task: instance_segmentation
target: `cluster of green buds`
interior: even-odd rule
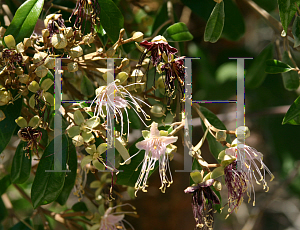
[[[92,132],[94,132],[96,136],[97,134],[98,136],[98,131],[94,129],[100,124],[100,118],[98,117],[93,117],[89,119],[86,120],[79,109],[74,112],[74,121],[76,125],[73,126],[68,129],[67,132],[73,143],[76,147],[78,146],[87,145],[95,140],[95,138]]]
[[[3,106],[8,104],[13,101],[12,95],[10,91],[5,89],[4,87],[0,85],[0,106]]]

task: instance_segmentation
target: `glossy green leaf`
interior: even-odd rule
[[[263,82],[265,79],[266,75],[267,75],[265,71],[266,67],[266,62],[267,60],[272,58],[273,56],[273,43],[271,43],[252,61],[251,60],[251,65],[248,69],[245,76],[245,86],[248,88],[256,88],[260,86]]]
[[[18,145],[13,159],[11,173],[11,179],[12,183],[19,184],[26,182],[30,175],[31,167],[31,158],[28,158],[28,156],[26,156],[24,149],[27,145],[27,142],[20,141],[19,145]]]
[[[65,176],[66,178],[66,172],[54,172],[54,163],[59,163],[58,161],[54,162],[54,138],[46,148],[38,166],[35,178],[32,185],[31,194],[31,198],[34,209],[38,207],[38,206],[47,204],[52,202],[57,199],[61,192],[64,186]],[[65,134],[62,137],[62,156],[63,162],[59,162],[62,166],[66,165],[65,159],[67,155],[68,149],[68,140]],[[46,170],[53,170],[53,172],[46,172]],[[60,137],[55,138],[61,138]]]
[[[11,184],[11,180],[10,175],[7,175],[3,177],[0,181],[0,186],[1,184],[0,189],[0,196],[5,193],[7,189]]]
[[[71,139],[68,140],[69,145],[68,150],[68,158],[67,163],[69,167],[70,172],[68,172],[66,173],[66,177],[63,188],[61,192],[56,201],[61,205],[64,205],[69,197],[70,194],[75,184],[76,177],[77,173],[77,155],[75,146],[72,143]]]
[[[300,16],[297,15],[295,18],[294,23],[293,21],[292,33],[294,37],[294,48],[299,46],[300,44]]]
[[[245,26],[244,19],[235,3],[231,0],[225,0],[224,3],[224,10],[226,17],[226,18],[223,29],[222,37],[223,37],[229,40],[234,40],[234,41],[238,40],[244,35],[245,31]],[[199,1],[191,0],[181,0],[182,3],[187,6],[195,13],[207,21],[208,20],[213,9],[215,5],[215,2],[210,0],[203,0]]]
[[[300,125],[300,95],[293,103],[287,112],[283,120],[282,124],[289,124],[296,125]]]
[[[145,155],[145,151],[143,150],[144,151],[140,151],[140,153],[131,159],[131,163],[127,165],[121,165],[118,169],[122,171],[118,174],[116,183],[120,185],[126,185],[132,187],[134,187],[137,180],[139,176],[141,170],[142,164],[140,166],[140,164],[143,160]],[[136,148],[135,144],[145,139],[142,137],[137,140],[137,142],[132,145],[129,149],[129,153],[131,156],[138,152],[140,150]],[[150,177],[153,172],[157,169],[158,165],[159,164],[156,164],[154,170],[150,170],[149,177]]]
[[[35,27],[37,21],[43,8],[44,0],[28,0],[22,4],[18,9],[10,25],[7,29],[4,36],[8,35],[12,35],[15,39],[16,40],[16,44],[23,41],[24,38],[29,38],[31,35]]]
[[[0,223],[5,219],[8,213],[8,212],[5,206],[1,197],[0,198]]]
[[[121,30],[123,28],[124,24],[124,19],[122,14],[118,7],[117,7],[113,1],[109,0],[98,0],[98,2],[101,8],[100,19],[101,24],[110,39],[114,42],[118,41],[120,29]]]
[[[94,85],[93,84],[88,77],[84,75],[81,82],[81,91],[83,95],[88,96],[90,97],[94,95],[95,93]]]
[[[266,63],[266,67],[265,72],[272,74],[283,73],[291,71],[291,67],[287,64],[275,59],[271,60],[267,60]]]
[[[223,30],[225,18],[224,7],[224,3],[223,1],[220,3],[216,3],[216,4],[207,22],[204,34],[204,41],[214,43],[218,41],[221,36]]]
[[[163,34],[167,41],[171,42],[175,42],[175,41],[179,42],[188,41],[192,40],[193,38],[192,34],[190,33],[185,23],[181,22],[178,22],[168,27],[164,33]]]
[[[300,0],[278,0],[278,4],[280,17],[281,22],[284,30],[287,31],[289,25],[297,10],[296,3],[298,7],[300,3]]]
[[[103,28],[101,24],[98,26],[99,25],[95,25],[95,29],[98,35],[98,36],[100,39],[104,47],[105,46],[106,46],[108,39],[107,33],[106,32]]]
[[[83,202],[79,202],[75,203],[72,207],[73,211],[78,212],[82,211],[83,212],[87,212],[88,210],[88,209],[85,203]]]
[[[219,119],[216,115],[206,108],[201,106],[200,109],[200,110],[206,118],[210,123],[212,125],[219,129],[226,130],[226,128],[225,126]],[[218,156],[220,152],[226,148],[221,143],[217,142],[215,138],[209,133],[208,133],[206,138],[208,142],[210,151],[215,158],[216,159],[218,159]],[[227,137],[226,141],[229,143],[231,143],[231,139],[229,135],[227,135]],[[206,128],[202,120],[202,127],[205,132]]]
[[[22,97],[14,102],[14,104],[4,105],[6,106],[0,106],[0,110],[2,110],[5,114],[6,118],[2,121],[0,123],[0,154],[3,151],[9,142],[17,126],[16,122],[15,124],[15,119],[16,119],[20,116],[21,112],[22,104]]]
[[[284,87],[288,90],[296,90],[299,86],[299,76],[297,72],[298,71],[288,71],[290,72],[282,73],[283,84],[284,82]],[[285,51],[283,55],[282,61],[292,67],[294,67],[293,63],[292,63],[291,59],[290,59],[287,51]]]

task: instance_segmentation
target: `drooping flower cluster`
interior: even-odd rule
[[[184,190],[185,193],[191,193],[193,194],[192,199],[192,206],[194,217],[196,221],[196,227],[201,229],[204,230],[208,230],[212,229],[214,220],[213,213],[214,215],[214,210],[213,205],[218,204],[220,204],[220,201],[218,197],[214,191],[212,190],[210,186],[212,186],[214,182],[214,179],[209,179],[207,180],[197,184],[195,184],[189,187]]]

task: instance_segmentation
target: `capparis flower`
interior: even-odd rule
[[[191,193],[193,194],[192,199],[192,206],[194,217],[196,221],[196,226],[197,228],[201,228],[203,230],[207,230],[212,229],[213,225],[214,217],[213,218],[214,210],[213,205],[218,204],[220,204],[220,201],[218,197],[214,191],[212,190],[210,186],[212,186],[214,182],[214,179],[209,179],[207,180],[197,184],[192,184],[194,185],[190,186],[183,191],[186,193]]]

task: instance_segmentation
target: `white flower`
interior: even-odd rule
[[[267,193],[269,189],[269,188],[267,184],[265,176],[265,174],[266,170],[271,177],[270,181],[272,181],[275,177],[264,163],[263,160],[263,154],[259,152],[255,149],[245,144],[244,144],[237,139],[235,139],[232,143],[230,148],[229,148],[225,150],[225,154],[229,155],[234,156],[237,158],[237,162],[241,162],[240,169],[238,165],[236,170],[241,170],[246,173],[248,179],[251,186],[252,187],[248,189],[250,190],[250,194],[248,194],[249,198],[251,197],[251,189],[252,188],[253,194],[254,192],[254,203],[255,201],[255,193],[253,184],[251,182],[253,178],[255,179],[256,183],[260,185],[262,182],[263,184],[263,189],[265,189]],[[255,170],[260,178],[258,180],[255,174]]]
[[[145,150],[145,154],[143,162],[141,171],[138,179],[135,185],[136,192],[141,189],[143,192],[147,192],[146,187],[147,187],[146,183],[149,175],[149,172],[154,169],[156,161],[159,160],[159,170],[161,182],[162,184],[160,188],[164,194],[166,187],[169,187],[173,182],[171,172],[169,166],[169,159],[167,147],[168,145],[177,141],[178,137],[168,137],[166,131],[158,131],[158,123],[152,122],[150,132],[143,131],[143,136],[146,137],[143,141],[137,143],[136,146],[139,150],[136,154],[134,154],[131,158],[138,154],[141,150]],[[170,179],[168,178],[167,174],[167,170],[169,171]]]
[[[142,100],[138,98],[131,95],[125,88],[134,84],[126,85],[128,86],[117,85],[118,79],[107,86],[103,86],[99,87],[96,91],[96,96],[91,105],[91,107],[95,101],[96,105],[94,113],[94,116],[100,116],[106,120],[106,115],[111,116],[111,114],[106,111],[112,111],[117,123],[119,123],[119,118],[121,123],[121,137],[123,134],[123,123],[124,123],[122,110],[124,109],[128,120],[129,121],[127,108],[128,109],[133,109],[145,126],[147,126],[142,119],[138,113],[138,112],[142,112],[143,115],[146,120],[151,117],[145,113],[142,109],[138,102],[142,103],[149,107],[152,107],[146,103]],[[128,133],[129,131],[129,122],[128,122]],[[142,84],[140,83],[133,83],[136,84]],[[128,139],[128,134],[127,137]]]
[[[113,230],[126,229],[123,222],[127,223],[131,228],[132,229],[134,229],[128,221],[124,220],[125,214],[131,213],[136,214],[136,212],[115,212],[113,213],[112,211],[117,208],[122,206],[129,205],[133,208],[135,209],[132,205],[128,204],[123,204],[125,205],[120,205],[113,207],[109,207],[105,212],[101,219],[101,222],[99,230]]]

